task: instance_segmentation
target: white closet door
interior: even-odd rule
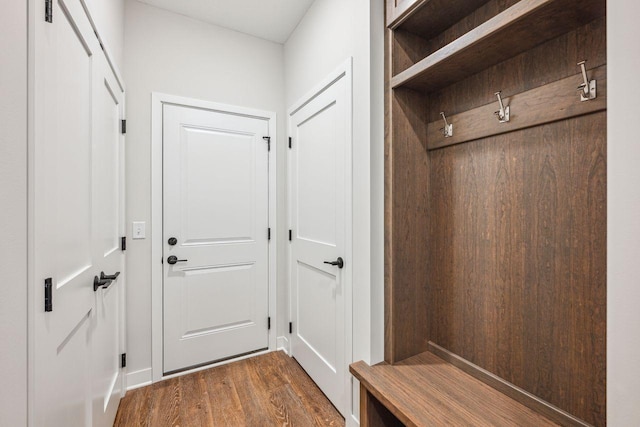
[[[347,162],[350,145],[350,136],[348,124],[350,95],[345,75],[308,101],[290,117],[290,130],[293,142],[291,153],[291,172],[292,234],[290,267],[291,271],[293,331],[291,337],[292,354],[319,387],[343,415],[347,414],[345,387],[347,364],[345,360],[345,330],[346,272],[350,267],[345,256],[347,241],[347,201],[350,167]]]
[[[124,223],[124,140],[120,126],[123,109],[124,96],[104,56],[97,55],[95,64],[99,72],[98,78],[94,82],[93,113],[93,170],[94,174],[93,189],[93,205],[95,222],[94,247],[94,257],[101,269],[95,271],[96,275],[116,276],[117,278],[95,292],[95,306],[92,319],[92,365],[93,427],[112,427],[120,399],[124,393],[124,372],[121,366],[121,356],[124,346],[124,254],[121,248],[121,236],[125,236]]]
[[[53,21],[45,23],[44,2],[37,2],[35,34],[34,145],[31,154],[33,177],[31,192],[32,256],[32,281],[35,287],[33,336],[33,426],[77,426],[110,425],[121,393],[121,375],[116,356],[122,349],[122,304],[118,280],[107,290],[94,290],[94,278],[104,271],[109,274],[118,269],[122,272],[122,256],[117,239],[122,230],[121,143],[117,135],[117,123],[122,105],[122,92],[108,74],[104,56],[81,0],[55,0],[53,4]],[[47,286],[51,295],[49,307],[44,306]]]

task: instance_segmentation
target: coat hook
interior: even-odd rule
[[[504,106],[503,101],[501,95],[501,91],[499,91],[495,93],[497,97],[499,104],[500,109],[494,113],[494,114],[498,116],[499,122],[502,123],[509,122],[510,120],[510,106]]]
[[[581,61],[576,65],[580,66],[583,79],[583,83],[577,87],[580,92],[580,98],[582,102],[594,99],[596,98],[596,80],[589,80],[587,74],[585,66],[586,61]]]
[[[442,117],[444,121],[444,128],[439,129],[442,131],[445,138],[454,136],[453,135],[453,124],[448,123],[444,112],[439,113]]]

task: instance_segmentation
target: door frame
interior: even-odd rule
[[[292,116],[329,87],[340,79],[344,78],[348,93],[346,126],[348,135],[347,142],[345,164],[345,205],[346,216],[345,227],[345,257],[350,266],[343,273],[345,296],[344,306],[345,348],[344,360],[347,365],[344,386],[347,408],[344,408],[346,415],[345,419],[348,425],[348,418],[352,415],[354,405],[352,388],[354,384],[347,366],[353,362],[353,238],[353,70],[353,57],[347,59],[296,102],[287,111],[287,125],[288,135],[292,134]],[[290,230],[293,216],[292,195],[292,178],[289,173],[292,169],[292,159],[291,150],[287,152],[287,223]],[[288,317],[289,321],[293,321],[292,278],[293,272],[291,258],[293,254],[290,243],[287,247],[287,261]],[[287,343],[287,353],[292,356],[292,344],[290,339]]]
[[[269,154],[269,176],[268,219],[271,230],[271,238],[268,242],[268,295],[268,308],[272,326],[268,331],[268,350],[252,354],[248,357],[276,350],[276,328],[277,322],[276,299],[276,288],[277,244],[278,238],[276,214],[277,187],[276,183],[277,161],[277,138],[276,113],[272,112],[156,92],[152,92],[151,119],[151,256],[152,261],[151,272],[151,282],[152,296],[151,300],[152,320],[151,336],[152,340],[152,383],[165,379],[186,374],[244,358],[239,357],[165,376],[163,370],[163,266],[161,262],[163,251],[162,233],[163,217],[163,104],[168,104],[223,112],[267,120],[272,144]]]

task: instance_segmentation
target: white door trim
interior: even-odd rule
[[[229,105],[161,93],[152,92],[151,173],[151,278],[152,298],[151,302],[152,314],[152,383],[177,375],[164,376],[162,359],[163,351],[163,299],[162,238],[163,210],[162,203],[162,191],[163,166],[162,156],[163,134],[162,127],[163,123],[162,108],[164,103],[231,113],[268,120],[272,146],[269,155],[269,226],[271,230],[271,239],[269,243],[269,274],[268,278],[269,298],[269,311],[272,327],[269,331],[269,351],[274,351],[276,347],[276,327],[277,323],[276,300],[276,250],[277,244],[276,197],[277,185],[276,187],[277,156],[276,113],[272,112]],[[186,374],[192,371],[184,371],[182,375]]]
[[[345,196],[346,200],[345,207],[346,214],[345,229],[345,256],[346,262],[353,263],[353,255],[353,92],[352,67],[353,57],[349,58],[339,66],[317,85],[289,108],[287,114],[287,129],[291,136],[291,117],[298,111],[339,79],[344,77],[348,95],[347,104],[348,116],[346,122],[348,136],[345,164],[347,169],[345,173]],[[345,270],[343,278],[345,287],[345,311],[344,315],[345,335],[345,355],[344,359],[347,366],[353,362],[353,278],[353,267]],[[351,389],[353,383],[347,369],[344,385],[345,394],[347,401],[346,413],[351,415],[354,402],[351,401],[353,394]],[[291,245],[287,245],[287,250],[289,310],[288,316],[290,322],[292,318],[291,277],[292,272],[291,257]],[[288,207],[287,211],[289,228],[291,228],[292,214],[292,184],[291,177],[287,176]],[[291,152],[288,151],[288,171],[291,171]],[[288,351],[290,355],[290,347]]]

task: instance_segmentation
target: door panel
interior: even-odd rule
[[[121,274],[106,288],[102,288],[94,293],[95,305],[92,321],[92,368],[93,400],[93,426],[112,426],[120,399],[124,391],[123,385],[124,375],[120,361],[120,355],[123,351],[124,291],[124,256],[120,248],[120,236],[124,235],[124,219],[122,213],[124,209],[124,171],[123,138],[120,132],[120,119],[123,115],[123,95],[104,57],[98,55],[95,66],[99,72],[94,82],[95,87],[94,108],[93,162],[94,178],[93,202],[96,220],[95,243],[95,258],[99,260],[99,267],[94,274],[98,275],[102,272],[108,275]]]
[[[336,157],[338,140],[337,135],[339,129],[334,126],[339,112],[339,106],[334,102],[330,102],[327,106],[310,117],[297,125],[297,140],[305,143],[296,145],[297,175],[297,200],[298,216],[297,233],[299,239],[313,241],[335,247],[336,243],[336,180],[337,164],[341,159]]]
[[[337,322],[337,279],[335,275],[328,273],[298,261],[297,266],[297,283],[306,288],[298,292],[297,329],[296,336],[320,358],[329,370],[335,372],[337,363],[337,344],[335,339]],[[322,318],[322,322],[317,321]]]
[[[345,74],[331,85],[309,101],[291,116],[290,129],[294,144],[291,155],[291,172],[292,228],[294,237],[291,244],[291,273],[293,321],[292,354],[342,414],[346,414],[345,307],[345,270],[325,263],[345,256],[347,203],[345,190],[348,166],[345,161],[350,147],[350,137],[348,125],[350,95]]]
[[[262,138],[268,135],[268,121],[260,119],[175,105],[163,105],[164,197],[164,373],[172,372],[268,347],[267,319],[268,315],[268,145]],[[167,262],[172,255],[183,261],[172,265]],[[170,237],[177,238],[177,245],[167,244]]]
[[[54,279],[54,299],[57,309],[48,316],[55,342],[63,342],[92,307],[92,294],[86,291],[91,281],[91,270],[96,262],[93,258],[92,243],[93,220],[91,187],[92,183],[91,111],[93,52],[89,36],[92,32],[79,3],[71,1],[66,9],[59,8],[58,18],[48,33],[51,50],[45,58],[50,67],[44,99],[46,115],[44,129],[47,139],[38,158],[38,169],[43,171],[40,189],[42,208],[43,242],[47,256],[42,258],[43,267]]]
[[[123,190],[122,183],[122,140],[118,132],[118,121],[122,112],[123,95],[108,66],[81,0],[57,0],[53,4],[54,19],[52,23],[36,20],[34,45],[36,52],[34,96],[33,201],[33,276],[35,284],[33,371],[34,397],[33,426],[103,426],[112,425],[122,389],[118,356],[122,349],[122,300],[121,283],[114,283],[108,291],[93,291],[93,278],[101,272],[123,272],[123,257],[118,245],[118,236],[122,231]],[[53,284],[51,313],[43,310],[43,282],[50,277]],[[34,13],[44,17],[43,2]]]
[[[94,257],[93,244],[94,220],[92,202],[92,109],[94,54],[99,48],[85,12],[78,0],[54,2],[56,18],[51,25],[39,20],[36,27],[36,66],[35,141],[33,157],[35,174],[33,184],[34,281],[36,285],[34,371],[34,425],[47,426],[91,425],[91,377],[87,363],[90,359],[90,329],[94,300],[91,284],[97,261]],[[52,297],[53,311],[45,313],[43,309],[43,282],[48,277],[52,278],[53,288]]]

